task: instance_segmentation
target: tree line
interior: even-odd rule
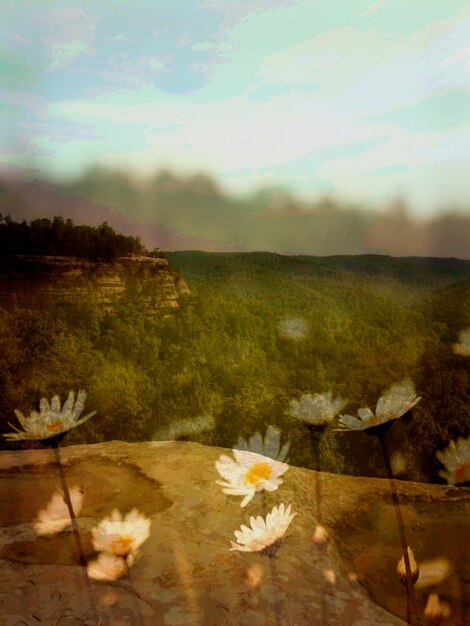
[[[0,256],[29,255],[60,256],[71,256],[96,260],[110,261],[120,256],[142,255],[148,253],[138,237],[119,234],[106,222],[95,227],[87,225],[76,225],[72,220],[57,216],[51,220],[46,218],[34,219],[29,222],[25,220],[15,221],[8,215],[4,216],[0,214]]]

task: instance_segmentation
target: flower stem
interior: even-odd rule
[[[315,497],[314,509],[315,511],[316,523],[322,525],[322,490],[321,477],[320,446],[321,438],[326,426],[320,425],[314,427],[312,426],[309,428],[312,447],[314,469]],[[325,597],[325,593],[321,592],[321,607],[322,625],[328,624],[329,620],[329,612]],[[327,560],[325,554],[321,553],[321,561],[323,570],[326,570]],[[313,436],[316,432],[317,437]]]
[[[280,586],[279,573],[278,566],[275,554],[268,556],[270,563],[272,582],[274,587],[277,594],[280,595]],[[282,626],[281,616],[284,611],[283,602],[280,600],[279,605],[280,610],[279,611],[275,609],[276,626]]]
[[[411,571],[411,567],[408,552],[408,546],[401,508],[396,487],[385,438],[385,433],[381,432],[377,434],[381,447],[385,466],[389,483],[391,495],[395,513],[403,556],[404,560],[406,576],[407,608],[407,623],[414,625],[417,624],[417,610]]]
[[[280,583],[278,565],[276,559],[276,554],[274,553],[268,556],[270,564],[271,574],[272,583],[276,594],[280,596]],[[275,609],[276,626],[282,626],[281,617],[282,613],[286,612],[285,610],[284,604],[281,600],[275,604],[279,606],[280,611]],[[266,519],[267,513],[266,492],[264,490],[262,493],[263,507],[264,516]],[[290,625],[290,622],[287,623]]]
[[[127,572],[127,576],[134,600],[134,605],[135,603],[137,613],[138,623],[143,624],[144,623],[139,603],[140,599],[140,595],[136,592],[135,587],[130,571],[130,567],[128,565]]]
[[[88,595],[91,608],[95,619],[98,625],[103,624],[97,609],[91,581],[88,575],[86,559],[84,553],[77,521],[74,511],[66,478],[63,465],[61,461],[60,450],[60,445],[57,440],[52,446],[55,454],[56,463],[58,468],[65,500],[71,521],[79,562],[82,567],[83,578]]]
[[[314,428],[310,427],[310,435],[312,446],[313,460],[315,475],[314,474],[315,486],[315,516],[320,524],[322,520],[322,489],[320,471],[320,451],[319,449],[321,436],[324,430],[323,426]],[[318,437],[314,437],[314,432],[318,432]]]

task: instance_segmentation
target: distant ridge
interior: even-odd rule
[[[196,236],[188,235],[160,224],[138,222],[115,209],[91,202],[85,198],[73,197],[63,194],[58,186],[44,181],[28,181],[18,178],[10,180],[0,179],[0,214],[10,214],[12,218],[29,220],[39,218],[51,218],[57,215],[72,219],[75,223],[86,223],[94,227],[106,221],[116,230],[125,234],[140,237],[144,245],[149,248],[158,247],[164,250],[199,249],[216,252],[225,251],[232,251],[236,248],[225,243]]]
[[[332,277],[334,275],[344,278],[347,273],[374,278],[391,278],[403,282],[425,286],[429,283],[442,285],[462,280],[470,280],[470,261],[451,257],[395,257],[388,255],[373,255],[375,254],[318,256],[308,255],[284,255],[262,251],[241,253],[211,253],[194,250],[169,252],[165,255],[174,267],[183,273],[190,280],[203,275],[207,276],[221,272],[238,274],[256,271],[261,272],[266,271],[288,273],[295,275],[314,274],[318,276]]]

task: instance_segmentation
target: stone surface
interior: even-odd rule
[[[120,298],[126,290],[126,286],[129,280],[140,278],[151,282],[158,292],[158,296],[153,302],[149,300],[150,310],[154,312],[168,312],[178,307],[179,298],[190,295],[189,289],[184,280],[173,273],[166,259],[149,257],[120,257],[111,262],[101,262],[71,257],[49,256],[19,256],[2,259],[0,266],[0,297],[7,299],[13,292],[17,295],[35,293],[49,300],[73,304],[89,293],[93,293],[104,310],[110,310],[114,302]]]
[[[83,507],[77,519],[86,560],[95,558],[89,531],[116,506],[123,514],[135,507],[151,519],[151,534],[126,578],[111,582],[93,582],[91,593],[103,626],[140,624],[231,626],[302,626],[325,624],[336,626],[397,626],[404,623],[398,616],[405,603],[403,587],[395,591],[396,616],[372,601],[378,584],[393,587],[395,581],[386,579],[387,567],[375,572],[378,553],[393,563],[401,556],[396,528],[387,511],[391,501],[388,481],[339,476],[290,467],[278,492],[256,495],[246,509],[239,508],[241,498],[225,495],[215,481],[219,478],[214,465],[220,454],[227,451],[187,442],[138,443],[110,442],[102,444],[65,447],[60,452],[69,487],[80,486],[83,491]],[[38,515],[61,484],[52,449],[0,453],[0,613],[4,626],[97,624],[70,528],[50,536],[38,536],[34,528]],[[401,482],[397,483],[409,537],[418,554],[438,554],[447,547],[444,535],[440,546],[426,546],[426,528],[450,512],[456,528],[467,528],[470,499],[470,490]],[[229,550],[234,531],[252,515],[262,515],[280,502],[291,503],[296,515],[274,560],[259,554],[240,553]],[[465,623],[465,582],[468,572],[461,569],[461,608],[454,606],[455,620],[447,623]],[[319,517],[331,536],[327,545],[317,545],[312,539]],[[423,607],[426,595],[417,598],[420,612]],[[368,564],[372,563],[368,580]]]

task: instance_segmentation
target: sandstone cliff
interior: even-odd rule
[[[178,308],[180,298],[189,295],[189,290],[184,280],[173,273],[166,259],[149,257],[126,257],[118,258],[111,262],[98,262],[72,257],[47,256],[43,257],[33,256],[17,256],[0,260],[0,299],[6,301],[14,294],[33,294],[45,299],[63,303],[73,303],[78,301],[86,294],[92,293],[104,309],[108,310],[124,293],[128,285],[137,279],[144,280],[151,285],[154,297],[149,298],[150,309],[154,314],[158,311],[166,313]]]
[[[93,593],[103,625],[145,624],[231,626],[273,625],[396,626],[403,624],[404,588],[396,581],[395,570],[400,550],[387,481],[322,474],[291,466],[280,489],[265,496],[257,494],[246,510],[240,508],[240,498],[225,495],[215,482],[219,477],[213,465],[223,450],[192,443],[109,443],[67,447],[61,452],[68,483],[83,490],[83,505],[78,522],[86,559],[94,558],[89,530],[116,506],[123,514],[135,507],[151,519],[150,535],[130,571],[130,575],[113,582],[93,582]],[[66,530],[50,536],[38,536],[34,521],[61,484],[52,449],[30,451],[0,453],[0,613],[6,626],[94,624],[71,532]],[[447,596],[453,614],[444,624],[465,624],[468,617],[469,560],[464,555],[468,541],[469,490],[400,482],[398,488],[409,540],[420,562],[444,555],[452,566],[447,581],[434,589]],[[296,515],[273,562],[268,556],[229,551],[234,532],[253,515],[259,515],[279,502],[291,503]],[[311,537],[320,515],[331,539],[324,547],[315,544]],[[428,590],[419,589],[416,595],[421,624],[428,624],[422,613]],[[457,543],[466,536],[467,543]]]

